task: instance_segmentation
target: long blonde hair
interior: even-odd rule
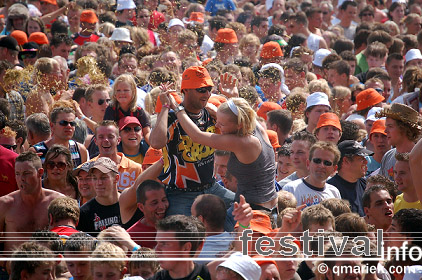
[[[226,102],[221,105],[217,110],[221,112],[227,114],[231,116],[234,122],[241,126],[241,127],[236,134],[240,136],[244,136],[252,134],[256,126],[256,114],[254,110],[250,106],[246,100],[242,98],[231,98]]]
[[[136,111],[137,107],[137,90],[135,81],[132,75],[130,74],[123,74],[121,75],[115,79],[113,86],[113,90],[111,98],[111,105],[114,106],[119,107],[119,104],[116,98],[116,88],[119,83],[121,83],[125,82],[129,84],[132,92],[132,99],[129,105],[129,110],[133,112]]]

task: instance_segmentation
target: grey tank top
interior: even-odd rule
[[[277,195],[275,188],[275,175],[276,171],[275,166],[275,156],[273,147],[264,140],[260,131],[257,127],[254,132],[254,134],[260,141],[262,147],[262,151],[256,160],[249,164],[244,164],[239,161],[234,153],[231,153],[227,167],[228,171],[237,179],[237,191],[234,199],[239,202],[239,196],[243,195],[248,203],[261,204],[275,199]]]

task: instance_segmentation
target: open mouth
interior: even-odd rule
[[[394,216],[393,215],[393,212],[390,210],[388,210],[385,214],[385,216],[390,217]]]

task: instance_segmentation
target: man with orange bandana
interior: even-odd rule
[[[184,95],[184,100],[181,105],[174,111],[169,112],[170,108],[169,104],[163,103],[161,111],[158,116],[156,127],[152,130],[150,138],[150,144],[154,149],[163,149],[164,169],[164,174],[159,178],[167,185],[167,195],[170,205],[166,215],[180,214],[191,215],[191,206],[194,200],[198,195],[206,193],[214,194],[222,198],[225,202],[227,209],[234,198],[234,193],[217,184],[213,176],[214,156],[214,149],[194,142],[183,129],[178,122],[175,113],[183,108],[202,131],[215,132],[215,121],[208,110],[205,107],[211,94],[211,90],[214,85],[208,72],[203,66],[192,66],[185,70],[182,76],[181,90]]]

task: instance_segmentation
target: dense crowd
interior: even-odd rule
[[[0,279],[23,280],[71,279],[77,280],[124,279],[248,280],[335,279],[419,279],[422,275],[422,204],[422,181],[419,175],[422,169],[421,113],[422,107],[422,0],[265,0],[177,0],[30,0],[23,2],[4,0],[0,14]]]

